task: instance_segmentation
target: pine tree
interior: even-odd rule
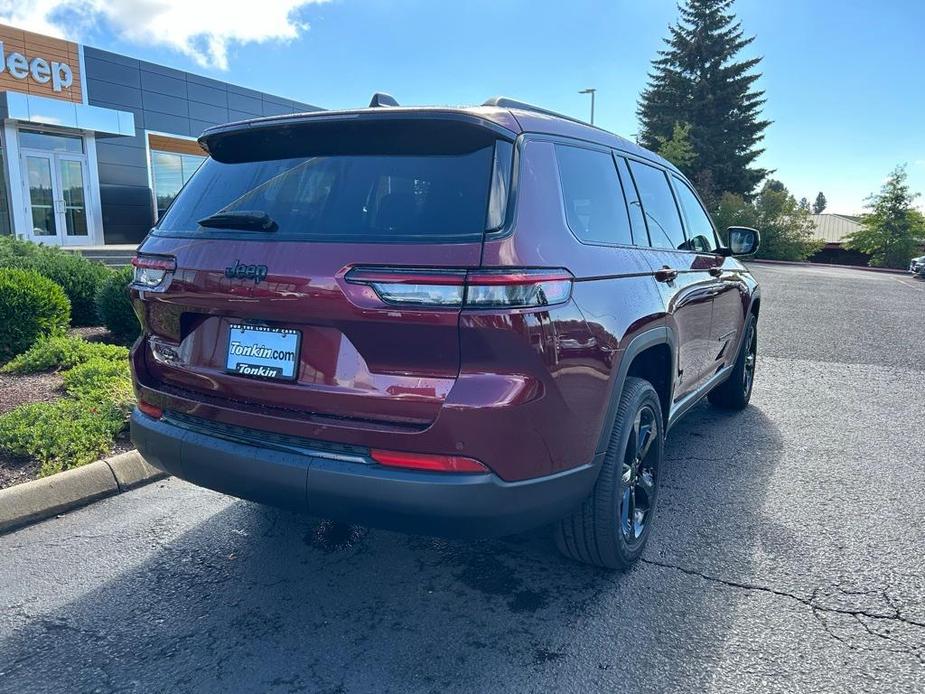
[[[757,147],[769,122],[760,118],[765,92],[753,89],[760,74],[753,71],[762,58],[736,61],[737,56],[755,37],[745,38],[740,24],[729,10],[734,0],[687,0],[679,9],[681,16],[679,23],[669,28],[670,34],[665,40],[666,46],[653,61],[648,84],[641,97],[637,112],[641,122],[640,142],[649,149],[658,150],[662,142],[672,139],[676,123],[690,124],[689,138],[695,154],[691,169],[684,172],[693,179],[705,178],[711,181],[717,193],[728,192],[749,196],[769,171],[752,165],[763,150]]]
[[[822,214],[827,206],[827,200],[823,192],[820,191],[817,196],[813,205],[813,214]]]

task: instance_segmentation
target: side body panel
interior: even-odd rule
[[[650,265],[639,248],[580,243],[569,230],[564,214],[553,140],[529,137],[521,143],[514,232],[486,241],[482,261],[483,267],[566,267],[575,277],[570,307],[536,312],[533,319],[546,327],[546,349],[537,346],[538,363],[534,365],[512,362],[504,366],[538,375],[544,386],[543,400],[538,403],[537,415],[526,418],[527,429],[499,432],[526,441],[541,441],[555,469],[578,465],[593,459],[602,430],[609,427],[607,416],[625,348],[639,334],[664,324],[664,304]],[[461,376],[497,368],[503,350],[473,349],[478,344],[485,346],[488,340],[506,340],[503,332],[494,333],[492,319],[464,311],[461,318]],[[494,326],[508,330],[505,321]]]

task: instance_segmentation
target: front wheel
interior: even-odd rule
[[[712,390],[708,395],[709,400],[714,406],[730,410],[742,410],[748,405],[751,396],[757,360],[757,317],[753,314],[749,314],[745,327],[745,337],[738,356],[731,373],[727,380]]]
[[[657,393],[648,381],[632,377],[627,378],[616,416],[607,452],[595,486],[580,508],[559,522],[555,531],[555,541],[561,552],[572,559],[604,568],[626,570],[640,557],[650,533],[657,499],[660,466],[664,447],[664,433],[661,407]]]

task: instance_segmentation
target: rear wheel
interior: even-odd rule
[[[736,410],[742,410],[748,405],[752,391],[756,366],[757,350],[757,320],[755,314],[749,314],[745,327],[745,338],[736,361],[729,378],[710,392],[708,396],[710,402],[714,405],[723,409]]]
[[[639,378],[628,378],[622,393],[605,459],[594,489],[579,509],[559,522],[555,531],[555,542],[564,555],[582,562],[606,568],[626,570],[640,557],[650,533],[656,505],[660,466],[663,454],[664,433],[661,408],[657,393],[649,382]]]

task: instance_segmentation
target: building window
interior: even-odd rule
[[[20,147],[28,149],[36,149],[77,154],[84,153],[83,137],[41,131],[19,130]]]
[[[183,186],[192,176],[207,157],[197,141],[153,133],[148,133],[148,140],[152,182],[157,211],[157,219],[161,217]]]
[[[182,154],[171,152],[151,151],[152,172],[158,219],[161,217],[180,190],[207,157],[188,154]]]

